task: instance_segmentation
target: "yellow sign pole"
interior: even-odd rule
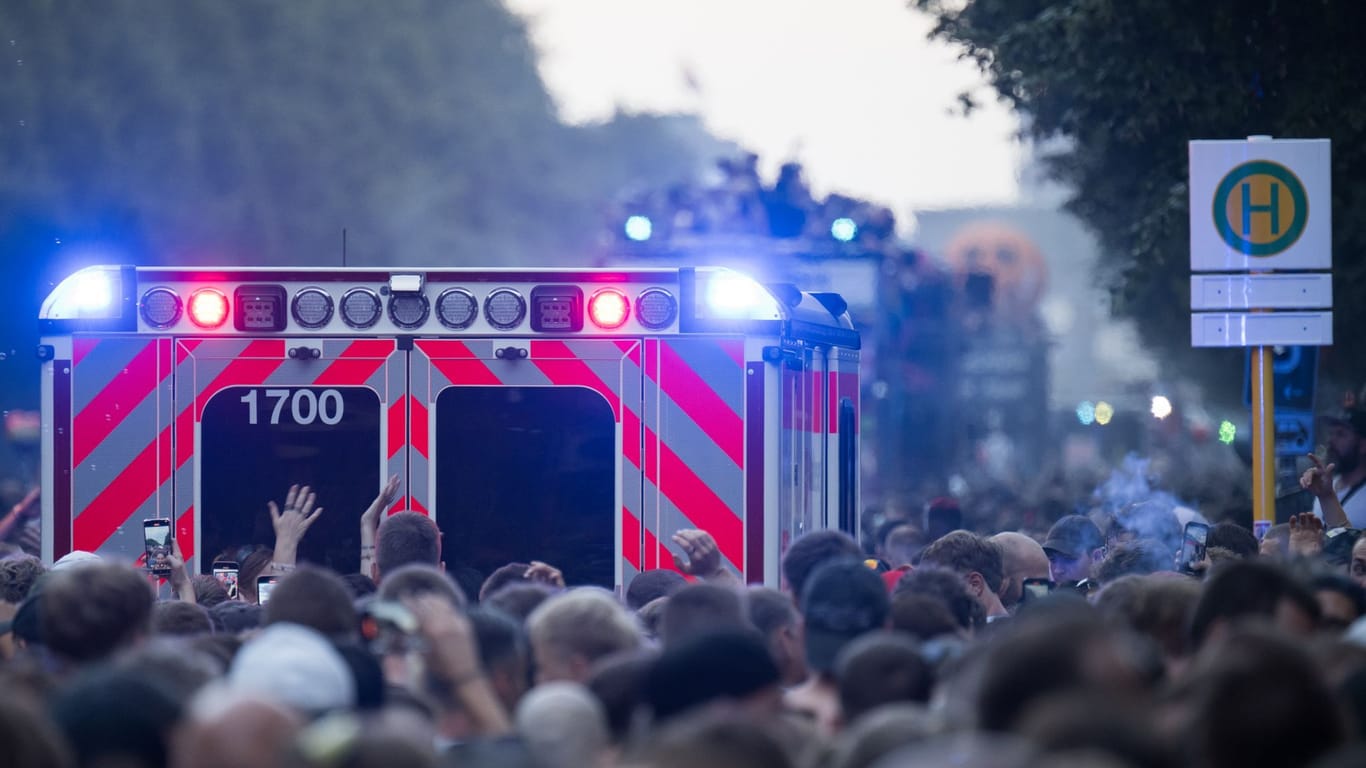
[[[1275,523],[1275,473],[1276,469],[1273,367],[1273,351],[1271,347],[1259,346],[1251,348],[1250,380],[1252,415],[1252,462],[1254,531],[1260,536]]]

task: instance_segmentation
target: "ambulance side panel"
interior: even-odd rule
[[[672,553],[680,551],[670,537],[680,529],[694,528],[705,530],[715,538],[725,566],[738,575],[750,577],[745,568],[746,371],[744,337],[701,336],[647,339],[645,346],[645,568],[675,568]]]
[[[69,484],[54,476],[53,530],[51,556],[56,559],[72,550],[85,550],[124,562],[139,561],[144,555],[142,520],[152,518],[176,518],[172,504],[172,346],[169,338],[77,335],[70,340],[70,359],[53,361],[53,400],[68,404],[70,443],[58,446],[70,467]],[[177,536],[189,532],[189,520],[176,520]]]

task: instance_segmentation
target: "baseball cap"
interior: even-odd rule
[[[1080,515],[1068,515],[1059,519],[1050,529],[1042,546],[1046,552],[1055,553],[1074,560],[1089,556],[1091,552],[1105,545],[1105,540],[1098,526],[1088,517]]]
[[[808,665],[816,671],[827,672],[833,670],[837,656],[847,643],[866,633],[884,627],[890,610],[890,602],[886,587],[880,575],[866,567],[858,560],[835,560],[820,567],[811,577],[803,593],[801,611],[805,624],[805,640]]]
[[[1331,424],[1338,424],[1349,427],[1359,436],[1366,436],[1366,410],[1358,408],[1345,408],[1328,414],[1323,417],[1324,422]]]
[[[234,659],[228,675],[229,683],[234,689],[259,693],[308,714],[320,714],[331,710],[354,707],[357,696],[355,679],[344,658],[327,639],[317,632],[301,625],[283,622],[270,625],[243,646]]]
[[[65,555],[56,561],[52,566],[50,570],[55,572],[86,565],[96,564],[102,562],[101,558],[97,555],[88,551],[76,550]]]

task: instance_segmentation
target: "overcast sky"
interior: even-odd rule
[[[898,212],[1017,201],[1021,148],[1012,136],[1018,126],[1010,112],[992,99],[969,119],[952,113],[957,94],[967,88],[987,93],[975,66],[957,60],[955,48],[926,40],[930,19],[908,9],[906,0],[506,0],[510,8],[527,17],[541,58],[541,72],[565,119],[576,122],[603,120],[618,106],[631,111],[682,111],[699,113],[714,133],[758,152],[769,172],[788,157],[802,160],[817,192],[841,191],[889,204]]]

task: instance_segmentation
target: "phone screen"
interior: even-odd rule
[[[215,563],[213,567],[213,576],[223,585],[227,592],[229,599],[236,599],[238,592],[238,567],[236,563],[219,561]]]
[[[144,520],[144,531],[146,562],[148,568],[154,573],[166,573],[170,571],[169,557],[171,553],[170,539],[171,535],[171,521],[167,519]]]
[[[1208,526],[1197,522],[1191,522],[1185,526],[1179,565],[1181,571],[1188,573],[1192,572],[1194,564],[1204,559],[1208,532]]]
[[[260,576],[257,580],[257,587],[258,603],[263,606],[268,602],[271,593],[278,580],[279,576]]]
[[[1052,580],[1032,578],[1024,580],[1022,599],[1026,601],[1036,600],[1045,597],[1055,589],[1055,584]]]

